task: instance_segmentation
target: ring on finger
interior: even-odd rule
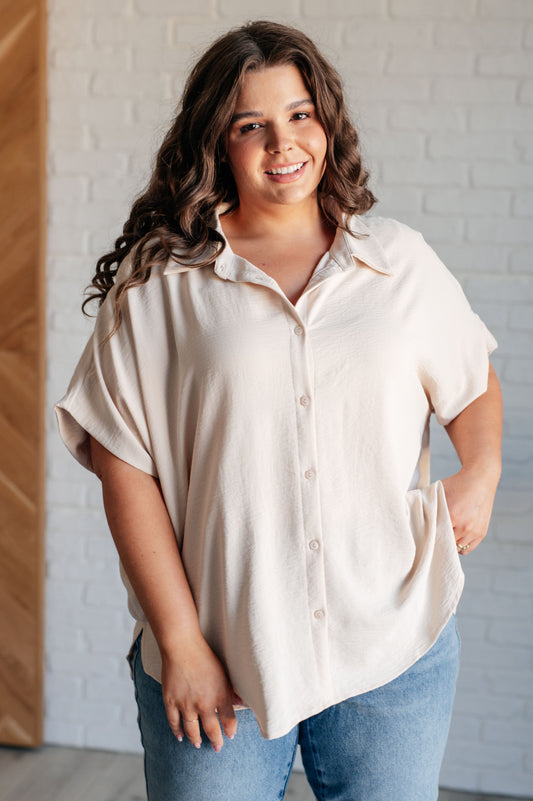
[[[458,543],[457,544],[458,549],[462,552],[465,552],[469,550],[470,549],[470,545],[468,544],[462,545]]]
[[[190,720],[183,720],[183,723],[188,724],[193,724],[198,722],[198,718]]]

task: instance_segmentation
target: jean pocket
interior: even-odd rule
[[[140,650],[141,644],[142,631],[133,642],[126,657],[128,663],[130,668],[130,675],[133,680],[134,661],[139,650]]]

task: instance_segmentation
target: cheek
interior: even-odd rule
[[[324,131],[321,127],[313,131],[311,138],[310,136],[309,144],[318,158],[325,159],[327,151],[327,139]]]
[[[228,160],[233,173],[239,175],[243,175],[252,171],[255,160],[252,146],[251,148],[244,143],[236,147],[228,149]]]
[[[326,135],[324,131],[322,129],[321,138],[321,144],[323,156],[324,160],[325,159],[327,151],[328,143]]]
[[[326,158],[327,154],[327,138],[325,133],[321,127],[316,133],[313,140],[313,150],[317,164],[321,166],[321,173],[320,177],[322,178],[327,168],[327,162]]]

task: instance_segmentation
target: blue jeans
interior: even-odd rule
[[[458,668],[459,640],[454,615],[446,626],[434,646],[407,671],[391,682],[375,690],[347,699],[303,721],[285,736],[267,741],[261,735],[253,712],[249,709],[237,711],[238,729],[234,741],[226,740],[220,753],[216,754],[204,734],[202,747],[196,750],[186,738],[181,743],[173,736],[167,721],[160,685],[143,671],[138,640],[131,657],[139,714],[138,718],[145,755],[145,767],[148,801],[276,801],[283,799],[299,743],[308,781],[318,801],[435,801],[438,797],[438,778],[448,732]]]

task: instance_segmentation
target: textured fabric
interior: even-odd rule
[[[122,328],[103,345],[113,319],[113,289],[101,309],[93,333],[57,412],[62,437],[75,457],[90,470],[87,432],[123,460],[159,478],[206,639],[226,665],[236,691],[255,712],[264,737],[280,737],[300,721],[344,699],[385,684],[401,674],[432,646],[456,607],[464,581],[442,485],[429,477],[429,421],[432,410],[444,426],[487,389],[488,354],[497,344],[467,302],[461,288],[420,234],[397,221],[375,217],[351,218],[352,235],[340,230],[296,304],[291,304],[271,277],[227,248],[211,267],[183,266],[172,260],[145,284],[124,293]],[[152,677],[160,679],[160,657],[154,637],[125,576],[131,612],[143,631],[143,666]],[[119,281],[128,271],[129,261],[119,269]]]
[[[149,801],[197,801],[201,799],[223,801],[276,801],[283,798],[299,742],[304,768],[317,801],[437,801],[439,774],[450,722],[459,658],[459,645],[455,617],[452,617],[432,648],[403,674],[384,686],[341,702],[300,723],[284,736],[273,740],[263,740],[252,710],[237,711],[237,732],[233,742],[225,738],[222,750],[216,754],[202,729],[202,747],[196,750],[186,738],[179,743],[168,726],[160,685],[145,673],[136,642],[131,661],[138,711],[138,719],[145,756],[145,775]]]

